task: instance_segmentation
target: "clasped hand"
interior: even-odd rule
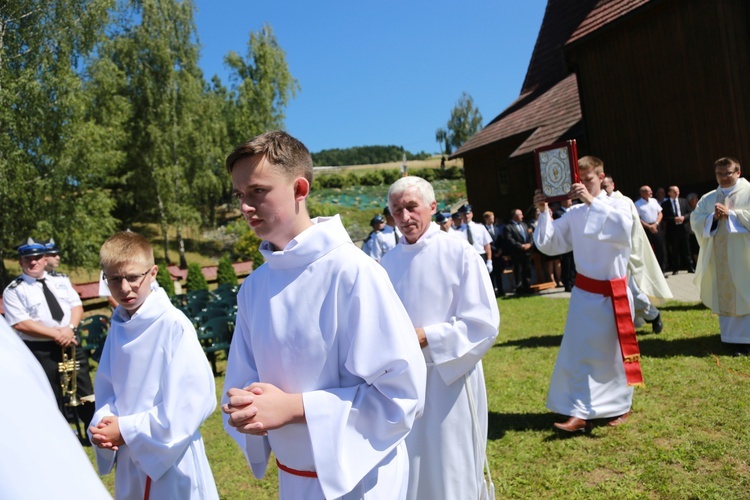
[[[304,422],[304,410],[301,394],[292,394],[284,392],[274,385],[266,383],[255,383],[243,389],[233,388],[227,392],[228,402],[222,406],[222,411],[229,416],[228,423],[242,433],[265,436],[269,430],[274,430],[291,423],[299,423]]]
[[[119,429],[119,422],[117,416],[104,416],[97,425],[88,428],[92,435],[91,440],[93,444],[103,449],[109,449],[113,451],[117,451],[121,445],[125,444]]]
[[[64,348],[70,346],[71,344],[78,345],[77,341],[75,337],[75,333],[68,325],[63,327],[57,327],[56,329],[58,332],[55,342],[59,345]]]
[[[729,218],[728,217],[730,212],[727,206],[724,205],[720,203],[716,203],[715,205],[715,209],[714,218],[719,219]]]

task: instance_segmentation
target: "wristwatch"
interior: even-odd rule
[[[77,331],[77,326],[73,325],[74,324],[69,324],[68,326],[75,334]]]

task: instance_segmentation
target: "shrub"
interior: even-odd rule
[[[382,171],[378,170],[372,170],[367,172],[360,177],[359,181],[361,185],[370,186],[376,186],[384,184],[384,177]]]
[[[345,186],[359,186],[361,183],[360,178],[357,174],[353,172],[349,172],[345,177]]]
[[[457,180],[463,178],[463,170],[457,166],[453,166],[449,168],[448,167],[445,171],[441,171],[442,175],[442,178],[452,180]]]
[[[327,175],[322,175],[317,178],[318,183],[321,188],[341,188],[346,187],[347,180],[344,175],[338,174],[325,174]]]
[[[414,175],[421,177],[427,181],[432,183],[436,179],[437,175],[435,169],[429,168],[422,168],[414,171]]]
[[[204,290],[208,290],[208,285],[205,276],[203,275],[201,266],[197,263],[190,263],[188,266],[188,271],[186,281],[186,287],[188,291]]]
[[[401,171],[398,169],[392,168],[394,169],[386,169],[382,170],[383,176],[383,183],[389,186],[398,180],[401,176]]]
[[[327,203],[323,203],[317,202],[308,198],[307,204],[308,212],[311,218],[319,217],[324,216],[332,216],[338,214],[340,211],[340,207],[336,205]]]
[[[218,285],[226,284],[233,285],[237,285],[238,282],[236,274],[232,265],[231,259],[228,255],[224,255],[218,262],[217,277],[217,281]]]
[[[163,288],[169,297],[171,297],[175,295],[174,283],[169,272],[166,264],[161,262],[158,266],[158,272],[156,278],[157,283]]]
[[[258,248],[262,242],[262,240],[256,236],[252,230],[249,230],[234,244],[233,251],[236,257],[244,261],[249,260],[253,260],[253,268],[256,269],[264,263],[264,259]]]

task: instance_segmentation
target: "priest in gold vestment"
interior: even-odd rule
[[[696,272],[695,281],[700,290],[701,300],[718,315],[722,341],[728,345],[734,355],[742,356],[750,354],[750,261],[750,182],[741,177],[741,168],[739,162],[732,158],[721,158],[713,164],[719,188],[704,195],[691,215],[691,226],[699,242],[700,250]]]

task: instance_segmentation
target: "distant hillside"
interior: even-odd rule
[[[343,149],[331,149],[323,150],[317,153],[312,153],[313,162],[315,166],[338,166],[369,165],[402,161],[404,153],[408,161],[428,159],[431,155],[423,151],[417,154],[413,154],[402,147],[390,145],[392,146],[362,146]]]

